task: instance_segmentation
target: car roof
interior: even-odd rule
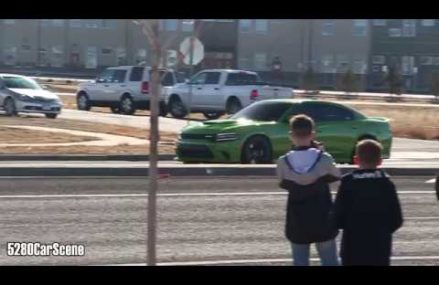
[[[4,73],[0,73],[0,77],[13,77],[11,76],[16,77],[27,77],[27,76],[16,74]]]
[[[269,99],[257,102],[261,104],[262,103],[276,102],[291,103],[297,104],[305,102],[317,102],[316,100],[310,99],[301,99],[294,98],[290,99]],[[324,101],[319,101],[322,102]]]
[[[257,74],[256,72],[244,70],[228,69],[207,69],[205,70],[200,71],[203,72],[220,72],[237,73],[244,73],[253,74]]]

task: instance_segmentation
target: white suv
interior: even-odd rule
[[[93,106],[100,107],[110,107],[113,113],[120,113],[128,115],[134,114],[137,109],[149,109],[149,83],[151,67],[143,66],[122,66],[107,68],[99,75],[95,81],[80,84],[77,93],[77,109],[89,111]],[[162,85],[160,97],[160,116],[166,116],[167,112],[165,101],[170,88],[177,83],[181,83],[186,80],[183,75],[172,70],[160,69],[160,73],[162,80]]]

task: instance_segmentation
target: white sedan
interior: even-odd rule
[[[0,74],[0,105],[8,116],[14,116],[19,114],[17,113],[37,113],[44,114],[48,118],[55,119],[61,112],[63,105],[59,97],[55,94],[43,88],[34,80],[28,77],[12,74]]]

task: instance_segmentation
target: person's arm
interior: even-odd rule
[[[390,225],[390,229],[392,233],[399,229],[402,226],[403,222],[403,216],[400,204],[395,185],[390,181],[389,185],[390,189],[389,193],[390,198],[389,201]]]
[[[282,162],[283,164],[282,158],[279,158],[277,161],[276,175],[277,175],[278,180],[278,184],[280,188],[284,188],[282,184],[283,179],[284,181],[283,169]]]
[[[319,179],[323,179],[325,182],[330,183],[337,181],[341,179],[341,173],[339,169],[337,167],[335,161],[332,156],[328,153],[324,153],[325,167],[325,171],[326,173]]]

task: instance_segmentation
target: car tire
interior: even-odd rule
[[[85,111],[89,111],[91,108],[92,107],[88,96],[85,92],[79,92],[77,96],[77,109],[80,110]]]
[[[179,98],[175,97],[171,99],[171,100],[169,103],[169,111],[174,118],[180,119],[184,118],[187,114],[187,111],[183,103]]]
[[[206,119],[213,120],[217,119],[223,115],[223,113],[219,112],[203,112],[203,114]]]
[[[159,116],[166,117],[168,113],[168,109],[165,102],[160,102],[159,107]]]
[[[236,113],[242,109],[242,105],[238,99],[234,98],[233,98],[229,100],[227,104],[226,109],[227,114],[231,114],[232,115]]]
[[[110,108],[111,112],[114,114],[120,114],[120,108],[118,107],[113,107],[115,106],[111,107]]]
[[[13,98],[9,97],[5,99],[4,104],[4,109],[6,116],[17,116],[18,114],[16,107],[15,101]]]
[[[242,149],[241,154],[241,163],[246,164],[267,164],[272,163],[272,149],[270,141],[266,137],[262,136],[253,136],[246,141]]]
[[[133,99],[129,95],[125,95],[121,98],[120,103],[120,107],[119,105],[120,113],[121,113],[125,115],[132,115],[134,114],[136,110]]]
[[[52,119],[56,119],[58,115],[59,114],[55,114],[51,113],[52,114],[45,114],[46,118]]]

